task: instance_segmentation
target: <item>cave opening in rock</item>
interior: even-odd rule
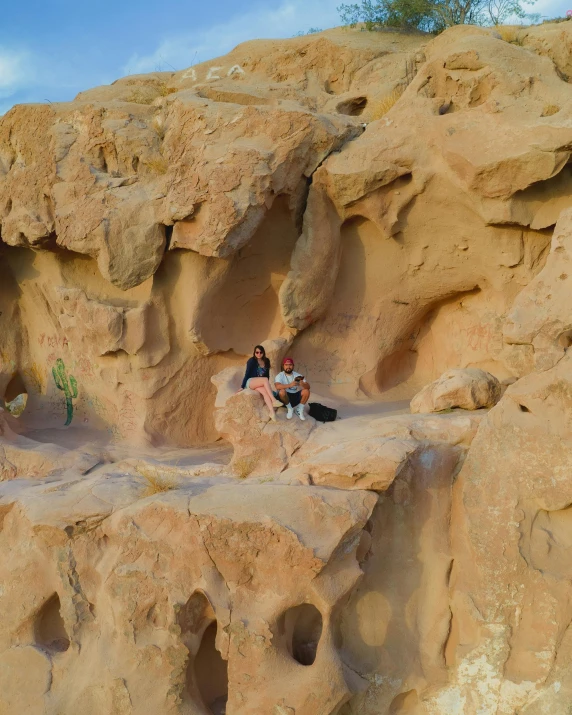
[[[4,395],[4,404],[8,412],[15,417],[19,417],[24,411],[26,407],[28,396],[27,390],[20,373],[16,372],[12,377],[6,388]]]
[[[199,649],[194,659],[193,668],[194,679],[202,700],[212,715],[224,715],[226,711],[226,705],[228,698],[228,673],[227,662],[222,657],[216,646],[217,622],[213,621],[204,632]]]
[[[320,611],[312,604],[305,603],[289,609],[282,616],[278,624],[279,632],[285,636],[288,652],[300,665],[311,666],[315,661],[323,627],[323,620]]]
[[[339,113],[351,116],[358,116],[362,114],[366,107],[368,101],[366,96],[359,96],[342,102],[337,105],[336,110]]]
[[[65,624],[61,615],[61,604],[58,594],[54,593],[44,604],[37,614],[34,626],[34,634],[36,644],[52,653],[66,652],[70,645],[70,640],[65,628]]]
[[[173,225],[164,225],[165,239],[165,252],[171,249],[170,248],[174,229]]]

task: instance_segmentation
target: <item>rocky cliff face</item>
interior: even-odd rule
[[[83,93],[68,104],[16,107],[0,120],[0,389],[6,401],[27,394],[25,409],[17,420],[3,411],[0,423],[0,712],[51,715],[111,713],[326,715],[566,715],[572,698],[570,639],[571,370],[572,122],[572,32],[567,23],[518,30],[511,44],[491,29],[458,26],[437,37],[340,29],[287,41],[248,42],[222,58],[178,72],[129,77]],[[328,425],[284,419],[272,425],[257,393],[235,394],[246,357],[263,340],[275,366],[288,349],[319,394],[340,405],[343,419]],[[440,375],[465,368],[494,374],[485,400],[462,403],[473,408],[501,401],[490,410],[423,415],[387,408],[387,401],[409,398]],[[226,445],[199,449],[222,435]]]

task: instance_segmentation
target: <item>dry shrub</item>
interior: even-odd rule
[[[138,472],[144,479],[146,486],[142,496],[147,497],[152,495],[169,491],[178,488],[178,477],[167,467],[162,467],[160,472],[158,468],[144,463],[139,463],[136,468]]]
[[[520,35],[520,28],[512,26],[504,26],[500,25],[495,28],[495,30],[501,37],[501,39],[509,43],[520,45],[522,44],[522,39]]]
[[[247,477],[253,472],[257,465],[259,460],[258,457],[252,456],[247,457],[242,457],[238,458],[233,462],[232,466],[235,473],[238,478],[243,479]]]
[[[167,160],[162,157],[150,159],[144,162],[149,169],[153,172],[157,174],[165,174],[168,169],[168,164]]]
[[[167,86],[167,84],[166,83],[162,83],[159,87],[159,96],[160,96],[164,97],[177,92],[178,90],[175,88]]]
[[[544,117],[551,116],[559,112],[560,111],[560,107],[556,105],[552,104],[548,104],[544,106],[541,116]]]
[[[399,85],[387,95],[381,98],[371,101],[368,105],[365,113],[368,121],[370,122],[381,118],[390,111],[402,95],[405,89],[403,85]]]
[[[127,102],[150,105],[159,95],[157,89],[152,87],[135,87],[126,98]]]
[[[161,140],[163,139],[165,135],[166,129],[160,117],[157,116],[152,119],[152,127]]]
[[[149,105],[153,103],[156,98],[167,96],[178,91],[177,88],[169,87],[166,82],[162,82],[159,84],[152,84],[134,87],[126,99],[126,101],[141,104],[145,104]]]

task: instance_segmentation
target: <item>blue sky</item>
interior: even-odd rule
[[[109,82],[127,74],[160,70],[181,69],[225,53],[244,40],[265,37],[288,37],[312,27],[327,28],[340,23],[336,7],[342,0],[244,0],[237,2],[222,0],[215,2],[191,0],[105,0],[72,2],[68,0],[7,0],[3,3],[0,24],[0,115],[17,102],[69,101],[81,90]],[[539,0],[531,9],[545,16],[563,15],[572,4],[572,0]]]

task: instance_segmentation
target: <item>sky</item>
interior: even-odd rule
[[[154,71],[179,70],[224,54],[242,41],[258,38],[286,38],[313,28],[325,29],[341,24],[336,7],[343,0],[242,0],[235,2],[228,0],[99,0],[95,2],[88,0],[4,0],[0,8],[0,116],[16,103],[69,101],[80,91],[102,84],[107,84],[124,75]],[[546,17],[562,16],[572,5],[572,0],[538,0],[530,9]]]

